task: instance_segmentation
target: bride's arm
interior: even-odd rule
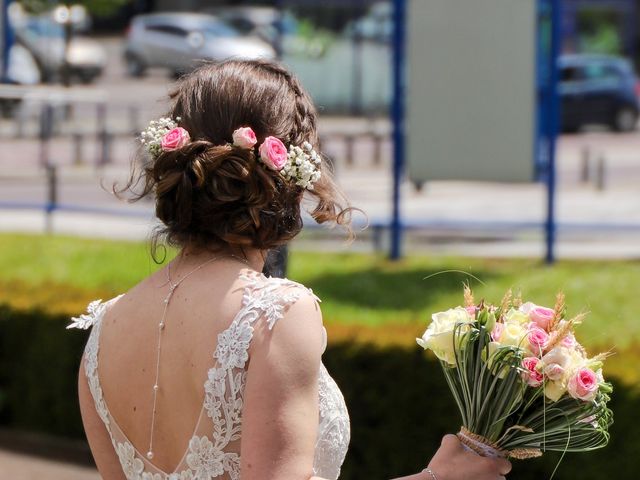
[[[251,345],[243,414],[241,448],[241,479],[246,480],[307,480],[313,477],[313,463],[318,423],[318,375],[323,345],[322,321],[319,308],[312,297],[304,295],[276,323],[272,331],[267,330],[265,321],[256,321],[254,336]]]

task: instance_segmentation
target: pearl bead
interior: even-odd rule
[[[159,328],[160,330],[164,329],[165,325],[165,324],[166,323],[163,322],[159,323]]]
[[[159,387],[156,383],[153,387],[154,391],[156,391],[160,388]]]
[[[149,460],[153,459],[154,455],[155,454],[151,451],[148,451],[146,455]]]

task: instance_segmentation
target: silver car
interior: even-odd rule
[[[47,16],[29,17],[13,24],[17,43],[29,51],[38,66],[42,80],[49,82],[55,81],[60,77],[65,57],[65,39],[63,27]],[[93,39],[73,34],[66,52],[66,58],[69,65],[71,77],[79,79],[82,83],[90,83],[101,74],[106,64],[106,53],[103,47]]]
[[[253,59],[260,58],[274,59],[275,51],[269,44],[258,38],[242,36],[239,32],[213,15],[190,13],[158,13],[135,16],[128,30],[125,52],[125,59],[128,74],[132,76],[142,76],[148,67],[165,67],[175,75],[179,75],[194,69],[201,61],[221,61],[228,58]]]

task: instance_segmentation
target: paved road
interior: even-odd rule
[[[0,450],[0,480],[100,480],[100,476],[95,469],[70,464],[62,463],[18,453],[11,452],[4,450]]]
[[[640,257],[640,191],[640,132],[617,134],[603,131],[562,136],[558,150],[558,219],[563,227],[560,237],[562,250],[568,255],[598,253],[602,256]],[[432,252],[455,253],[538,255],[541,247],[539,230],[531,227],[543,221],[545,214],[545,190],[540,184],[509,185],[463,182],[435,182],[427,185],[422,192],[416,192],[408,181],[402,185],[403,216],[407,222],[428,227],[411,235],[410,248],[425,248]],[[49,156],[59,167],[59,202],[73,206],[105,208],[119,212],[118,217],[60,213],[55,215],[54,227],[59,231],[88,235],[143,238],[150,224],[152,206],[143,202],[133,206],[118,201],[100,187],[100,180],[107,186],[126,179],[130,162],[135,154],[136,144],[134,138],[121,136],[114,142],[111,154],[114,163],[98,170],[94,166],[100,150],[92,138],[88,138],[81,151],[82,165],[74,165],[75,150],[69,138],[55,139],[49,146]],[[382,145],[379,165],[374,163],[374,144],[369,140],[357,141],[353,149],[353,162],[347,162],[346,144],[328,136],[323,148],[335,161],[338,179],[353,204],[364,209],[372,223],[386,222],[391,214],[390,144],[386,142]],[[164,104],[157,99],[167,96],[171,83],[164,72],[155,71],[142,80],[126,78],[119,56],[121,46],[115,39],[107,39],[105,43],[109,52],[109,66],[96,86],[107,92],[110,107],[114,109],[111,126],[121,131],[130,129],[127,105],[135,102],[145,104],[149,112],[142,112],[140,116],[162,111]],[[39,167],[40,145],[32,139],[12,139],[5,136],[12,126],[0,121],[0,134],[4,135],[0,152],[0,204],[8,202],[45,202],[47,191],[43,171]],[[0,230],[42,231],[42,213],[0,208]],[[372,124],[366,119],[322,117],[320,128],[322,133],[369,130],[388,131],[390,125],[384,119]],[[74,128],[90,128],[95,116],[82,116]],[[584,181],[584,151],[590,156],[588,181]],[[598,182],[599,163],[603,166],[603,182]],[[130,213],[142,213],[143,216],[124,217]],[[315,247],[332,248],[323,244],[311,244]],[[357,244],[352,248],[367,248]]]

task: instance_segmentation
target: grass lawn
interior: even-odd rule
[[[640,358],[640,299],[636,283],[640,278],[640,262],[567,261],[548,267],[535,260],[500,260],[412,256],[398,263],[390,263],[384,257],[362,254],[310,253],[295,252],[295,247],[290,260],[289,277],[311,287],[322,299],[323,313],[331,338],[353,337],[382,344],[411,344],[427,325],[430,314],[462,303],[462,281],[469,280],[477,297],[499,302],[507,288],[521,289],[525,299],[553,307],[556,291],[564,290],[570,315],[585,310],[591,312],[584,324],[579,327],[578,338],[591,350],[614,349],[618,354],[609,360],[608,366],[632,382],[640,380],[640,374],[634,366]],[[79,313],[87,302],[96,297],[108,298],[126,290],[158,267],[150,257],[147,244],[59,237],[5,234],[0,236],[0,302],[10,303],[18,308],[39,304],[66,312]],[[467,274],[459,271],[469,272],[482,283]]]

